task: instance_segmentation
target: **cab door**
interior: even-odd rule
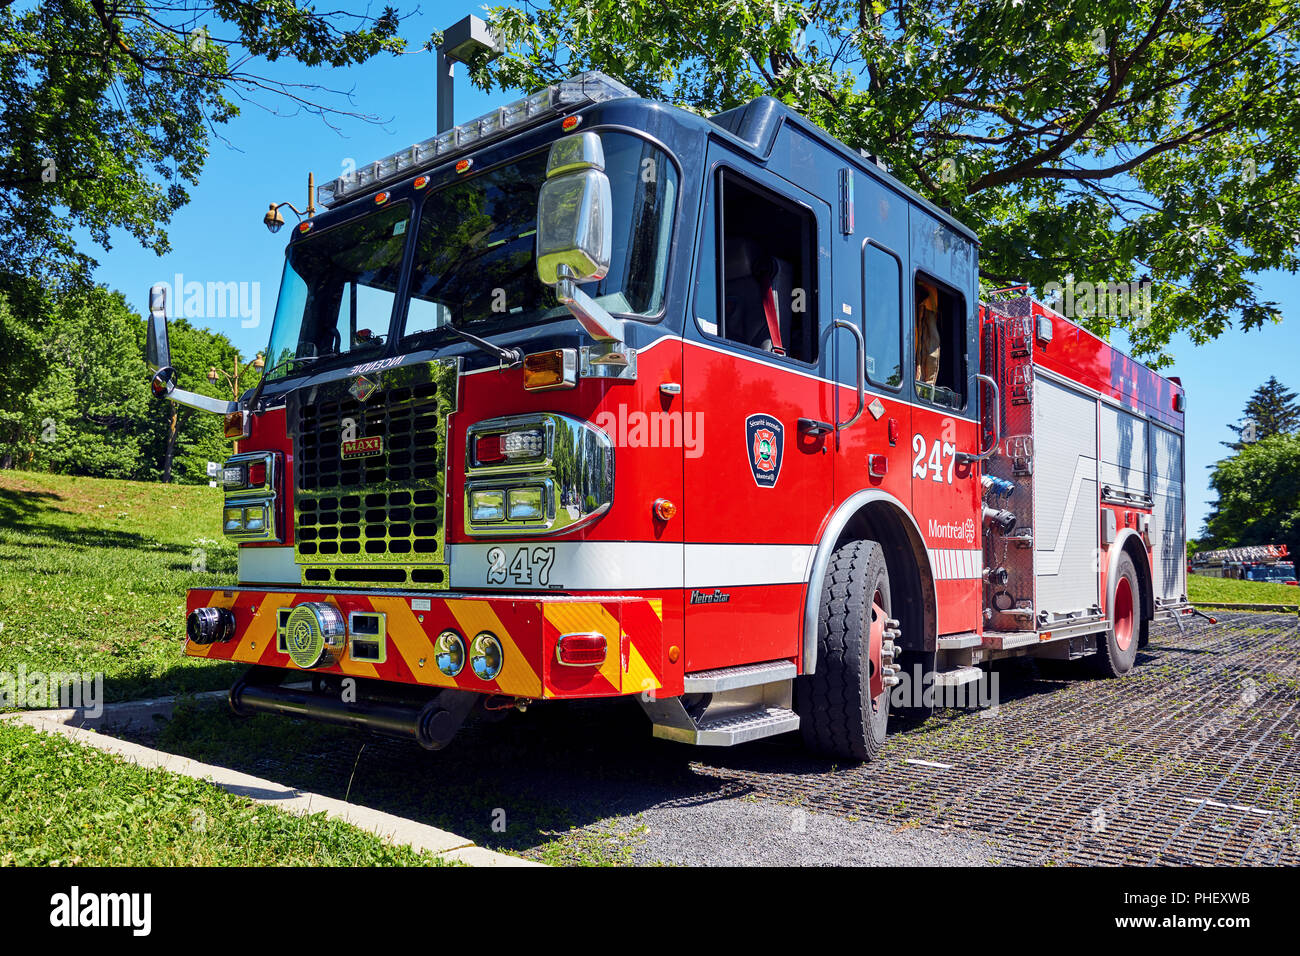
[[[979,466],[963,462],[963,456],[978,456],[982,437],[979,422],[978,306],[977,267],[974,244],[917,206],[910,209],[911,235],[910,314],[913,330],[905,376],[913,400],[912,431],[909,440],[912,507],[929,551],[938,605],[938,635],[978,630],[980,626],[983,560]]]
[[[829,378],[835,340],[830,329],[830,208],[825,202],[715,145],[710,150],[708,182],[697,241],[695,274],[685,332],[683,398],[701,441],[685,455],[685,671],[788,658],[798,655],[807,570],[833,496],[833,432],[825,428],[834,415],[834,394]]]

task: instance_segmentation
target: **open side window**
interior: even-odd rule
[[[960,409],[965,407],[967,374],[966,339],[966,306],[964,297],[953,288],[925,274],[917,274],[915,281],[914,295],[915,321],[915,386],[917,397],[951,409]]]
[[[717,180],[717,260],[721,265],[716,335],[742,345],[809,363],[816,362],[818,343],[816,316],[816,221],[811,211],[723,169]]]

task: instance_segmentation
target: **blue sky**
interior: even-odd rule
[[[202,322],[227,335],[247,357],[266,347],[288,228],[273,236],[260,223],[269,203],[289,200],[302,209],[308,171],[314,171],[318,184],[339,175],[348,161],[362,165],[436,133],[434,55],[415,51],[400,56],[379,58],[358,69],[311,72],[291,64],[264,65],[260,73],[287,81],[312,82],[352,92],[353,109],[387,118],[381,126],[339,118],[337,134],[315,116],[299,112],[267,95],[261,99],[266,109],[246,103],[240,116],[220,130],[230,145],[215,140],[199,186],[193,189],[191,202],[175,216],[168,229],[174,250],[162,259],[137,247],[128,235],[117,236],[113,250],[99,253],[98,282],[122,291],[142,315],[150,285],[184,275],[184,281],[257,283],[257,326],[247,327],[239,317]],[[1210,502],[1207,468],[1227,452],[1218,442],[1234,438],[1227,425],[1236,421],[1251,392],[1271,375],[1300,392],[1296,360],[1300,355],[1300,277],[1284,274],[1262,276],[1263,297],[1281,303],[1283,323],[1250,334],[1232,330],[1210,345],[1195,347],[1182,335],[1172,342],[1175,365],[1163,372],[1181,377],[1188,392],[1188,531],[1198,535]],[[481,9],[470,4],[433,0],[403,24],[402,32],[416,49],[429,34]],[[468,120],[513,98],[512,94],[485,95],[471,86],[459,67],[456,90],[456,120]],[[286,208],[287,222],[296,221]]]

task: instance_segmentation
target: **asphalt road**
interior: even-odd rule
[[[997,673],[998,706],[983,710],[945,710],[919,726],[897,728],[880,759],[868,765],[836,766],[803,753],[795,734],[730,749],[697,749],[650,738],[648,723],[633,701],[537,706],[499,722],[470,726],[447,751],[430,755],[411,744],[265,716],[242,722],[218,710],[195,710],[145,738],[154,745],[412,818],[467,836],[482,845],[556,863],[942,865],[1051,864],[1256,865],[1300,863],[1300,629],[1295,615],[1228,613],[1214,627],[1203,622],[1157,629],[1133,673],[1119,681],[1045,676],[1033,662],[1014,662]]]

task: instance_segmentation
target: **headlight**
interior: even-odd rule
[[[507,494],[507,517],[512,521],[541,519],[545,517],[544,498],[542,486],[531,486],[510,489]]]
[[[502,669],[504,657],[502,646],[496,637],[489,632],[481,632],[474,639],[470,649],[470,663],[477,677],[484,681],[494,681]]]
[[[441,633],[435,644],[435,664],[441,672],[450,677],[456,677],[463,668],[465,660],[465,645],[460,636],[454,631],[449,630]]]
[[[506,458],[512,460],[534,458],[540,458],[544,450],[544,441],[542,432],[539,428],[530,430],[507,432],[501,436],[502,449]]]
[[[265,530],[267,526],[267,509],[265,505],[254,506],[243,509],[243,531],[250,533],[259,533]]]
[[[541,459],[545,453],[545,435],[539,427],[477,436],[473,443],[473,455],[475,463],[479,465],[489,465]]]
[[[276,524],[278,489],[280,482],[280,452],[261,451],[236,455],[226,462],[221,474],[226,496],[222,514],[222,531],[240,541],[269,541],[282,539]]]
[[[471,515],[473,522],[482,522],[501,521],[505,518],[504,504],[505,494],[501,489],[474,490],[470,495]]]
[[[466,478],[462,512],[466,534],[475,535],[547,535],[571,530],[601,517],[611,508],[614,494],[614,442],[610,435],[590,422],[551,412],[488,419],[469,426],[466,433]]]
[[[227,534],[241,533],[244,529],[244,509],[237,507],[228,507],[223,510],[223,531]]]

